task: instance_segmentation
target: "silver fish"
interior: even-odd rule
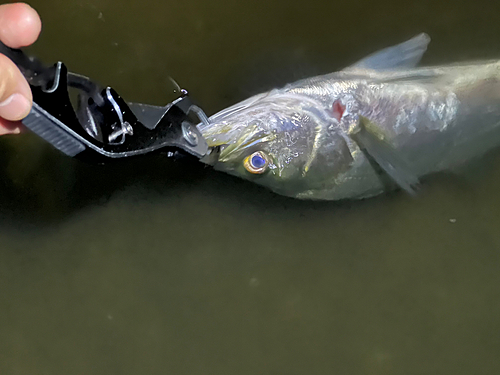
[[[252,97],[210,117],[208,123],[197,125],[211,147],[219,150],[206,160],[217,169],[253,181],[283,195],[304,199],[324,199],[328,200],[371,197],[398,186],[411,193],[416,192],[420,177],[436,172],[455,169],[500,144],[500,61],[486,61],[475,63],[445,66],[416,68],[431,39],[425,34],[421,34],[403,43],[380,51],[339,72],[306,79]]]

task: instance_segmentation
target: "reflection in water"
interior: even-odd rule
[[[396,193],[361,202],[303,202],[277,196],[261,188],[192,163],[174,163],[157,156],[106,166],[89,166],[61,156],[30,135],[0,139],[0,283],[0,374],[257,374],[422,374],[499,373],[500,257],[499,217],[500,163],[497,154],[484,161],[482,171],[468,177],[438,176],[427,182],[418,200]],[[61,58],[71,69],[113,86],[127,99],[161,104],[168,95],[169,75],[189,90],[209,114],[259,91],[300,78],[337,69],[370,52],[426,30],[434,39],[424,62],[437,63],[470,59],[500,57],[500,25],[496,20],[499,4],[464,2],[451,8],[446,1],[395,2],[278,1],[170,2],[33,0],[45,21],[42,38],[32,51],[49,63]]]

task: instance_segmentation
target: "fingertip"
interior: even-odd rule
[[[36,10],[29,5],[24,3],[19,3],[19,7],[21,8],[18,23],[19,30],[19,34],[24,37],[24,40],[20,41],[19,47],[27,46],[33,44],[38,38],[41,31],[42,25],[41,20]]]
[[[20,120],[28,114],[32,105],[32,93],[28,83],[14,63],[4,55],[0,54],[0,72],[3,72],[0,76],[0,117],[12,121]]]
[[[42,26],[40,17],[36,11],[29,5],[25,3],[16,3],[12,4],[0,5],[0,40],[10,47],[15,48],[24,47],[30,45],[36,41],[41,31]]]
[[[19,121],[26,117],[29,113],[31,108],[31,103],[26,97],[19,93],[14,93],[4,101],[0,103],[0,117],[12,121]]]

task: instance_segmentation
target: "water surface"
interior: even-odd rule
[[[313,374],[499,374],[500,365],[500,157],[496,153],[483,160],[478,171],[467,176],[437,176],[427,181],[417,200],[398,193],[360,202],[305,202],[283,198],[251,184],[192,163],[174,163],[156,155],[109,166],[90,166],[62,156],[31,135],[0,138],[0,374],[228,374],[308,375]],[[30,51],[48,62],[63,60],[70,69],[115,87],[126,99],[161,104],[172,96],[168,75],[176,79],[209,114],[256,93],[304,77],[334,71],[379,48],[397,43],[425,30],[434,39],[423,62],[429,64],[500,57],[500,5],[485,1],[391,1],[239,1],[32,0],[45,22],[41,39]]]

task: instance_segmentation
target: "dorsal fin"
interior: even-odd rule
[[[368,56],[347,68],[383,70],[413,68],[418,64],[426,50],[431,38],[426,33],[422,33],[400,44],[383,49]]]

